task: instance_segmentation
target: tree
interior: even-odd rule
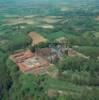
[[[9,71],[5,63],[7,56],[1,52],[0,53],[0,100],[2,100],[4,97],[6,93],[6,98],[9,98],[9,89],[10,89],[12,84],[12,80],[10,76]]]

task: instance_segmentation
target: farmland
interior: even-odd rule
[[[0,77],[0,100],[84,100],[99,100],[99,5],[98,7],[99,1],[97,0],[88,0],[90,1],[82,0],[69,0],[65,1],[55,0],[52,1],[48,0],[34,0],[35,2],[31,0],[25,1],[27,0],[22,0],[18,1],[14,0],[0,0],[0,8],[1,6],[0,13]],[[35,67],[42,71],[40,75],[39,71],[35,76],[36,71],[34,69],[31,74],[26,70],[31,70],[32,67]],[[23,64],[26,65],[24,68]],[[51,67],[48,66],[51,65]]]
[[[32,41],[32,45],[36,45],[42,42],[46,42],[48,40],[38,34],[34,32],[29,32],[31,33],[28,33],[30,37],[31,37],[33,42]]]

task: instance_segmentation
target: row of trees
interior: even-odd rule
[[[7,56],[4,52],[3,54],[0,50],[0,100],[2,100],[2,98],[7,98],[8,98],[9,94],[8,91],[10,90],[12,83],[12,81],[9,70],[7,67],[5,62],[7,58]],[[5,100],[6,100],[7,99],[5,99]]]

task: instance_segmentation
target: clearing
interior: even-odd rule
[[[97,21],[99,21],[99,16],[98,16],[94,19]]]
[[[33,46],[38,44],[42,42],[46,42],[48,40],[46,39],[42,36],[39,34],[35,32],[30,32],[29,35],[32,39],[33,40],[32,43]]]
[[[35,23],[32,19],[28,18],[9,18],[4,21],[6,25],[13,25],[25,23],[28,24],[34,24]]]
[[[60,16],[47,16],[45,17],[44,17],[43,21],[47,23],[53,23],[51,24],[56,23],[62,20],[62,17]]]
[[[96,32],[95,35],[97,37],[99,37],[99,32]]]
[[[52,25],[46,25],[48,24],[44,25],[39,26],[39,27],[47,29],[53,29],[55,27]]]

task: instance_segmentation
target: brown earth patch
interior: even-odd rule
[[[33,40],[32,43],[33,46],[38,44],[42,42],[46,42],[48,40],[46,39],[42,36],[39,34],[35,32],[30,32],[29,35],[32,39]]]
[[[98,21],[99,21],[99,16],[97,16],[95,20]]]

